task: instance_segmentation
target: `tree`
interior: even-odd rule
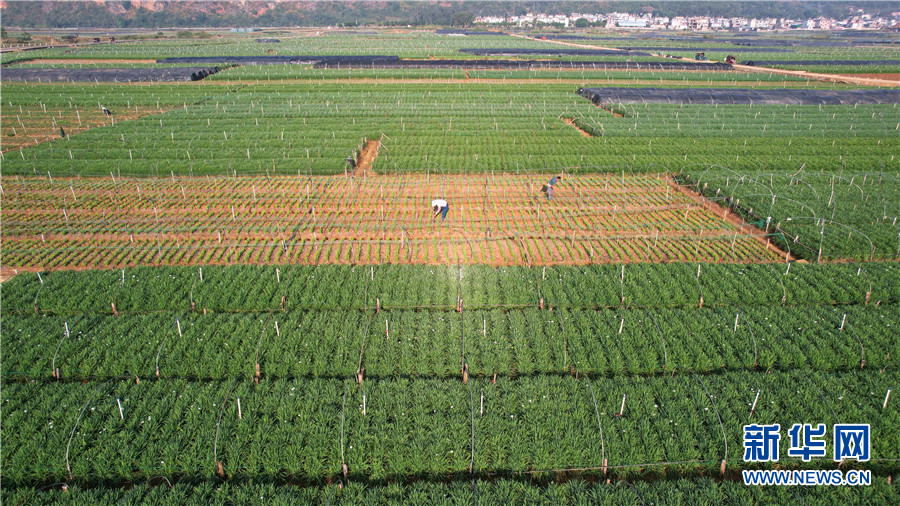
[[[590,24],[589,20],[583,17],[582,17],[575,20],[574,25],[577,28],[586,28],[590,26]]]
[[[0,27],[0,38],[4,38],[2,39],[8,38],[8,34],[6,29],[4,28],[6,27]]]
[[[461,26],[465,27],[470,26],[474,23],[475,15],[471,12],[465,11],[453,13],[451,25],[454,26]]]

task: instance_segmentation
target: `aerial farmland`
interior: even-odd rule
[[[273,29],[260,33],[212,32],[211,38],[144,38],[2,53],[2,154],[2,366],[2,502],[10,504],[773,504],[897,504],[900,499],[900,263],[900,47],[895,34],[854,37],[757,34],[740,46],[724,35],[667,39],[613,31],[572,33],[391,29]],[[745,484],[748,471],[838,472],[838,479],[864,478],[861,486],[755,486]],[[781,426],[773,458],[756,455],[753,427]],[[842,454],[838,431],[866,424],[866,440]],[[800,437],[792,425],[812,424]]]

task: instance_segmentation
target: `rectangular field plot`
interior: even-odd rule
[[[11,268],[80,268],[148,265],[245,264],[377,264],[381,263],[535,265],[684,261],[723,262],[765,262],[783,260],[787,255],[769,246],[765,233],[677,186],[667,176],[611,174],[564,176],[556,186],[552,201],[540,190],[551,174],[447,176],[432,173],[421,175],[366,175],[362,177],[180,178],[144,180],[100,179],[4,179],[4,264]],[[450,202],[446,221],[435,216],[429,203],[440,197]]]

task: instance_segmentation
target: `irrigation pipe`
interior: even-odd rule
[[[66,331],[64,337],[60,340],[53,357],[51,366],[52,374],[56,375],[56,379],[58,380],[60,375],[57,374],[57,369],[55,363],[58,353],[63,343],[69,336],[70,332],[68,328],[67,321],[66,324]],[[84,318],[84,313],[80,318],[73,323],[73,328],[77,322]]]
[[[219,463],[217,457],[217,445],[219,437],[221,421],[224,413],[225,406],[233,388],[244,373],[240,373],[235,378],[226,392],[225,398],[223,399],[218,419],[216,425],[216,434],[214,442],[214,466],[218,467]],[[222,468],[224,472],[224,466]]]
[[[337,479],[337,484],[332,484],[329,488],[329,494],[326,500],[325,505],[326,506],[330,506],[331,500],[334,493],[335,487],[336,485],[339,489],[343,487],[343,482],[339,479],[338,481]]]
[[[160,377],[159,372],[159,360],[162,349],[167,339],[168,334],[170,333],[173,326],[175,326],[178,319],[176,315],[176,321],[171,324],[167,330],[165,335],[158,349],[155,362],[155,367],[156,377],[158,378]]]
[[[255,363],[256,375],[257,383],[260,376],[259,358],[261,347],[262,339],[264,335],[268,322],[271,319],[272,313],[270,312],[267,317],[262,329],[258,342],[258,346],[256,352],[255,359]]]
[[[750,324],[750,319],[743,315],[744,314],[739,310],[738,315],[744,316],[748,330],[750,331],[754,347],[754,362],[752,367],[756,367],[758,364],[758,351],[757,342],[755,338],[755,333],[754,333]]]
[[[792,368],[791,371],[796,372],[800,376],[804,378],[817,392],[829,408],[834,416],[838,423],[841,423],[839,418],[836,414],[827,398],[823,395],[821,391],[809,378],[807,374],[802,374]]]
[[[74,476],[71,471],[69,459],[70,446],[78,425],[87,407],[94,399],[101,389],[117,379],[121,379],[127,375],[120,375],[109,379],[96,388],[89,399],[83,407],[73,427],[66,447],[65,458],[67,472],[70,480],[74,479]]]
[[[478,501],[477,496],[477,486],[474,474],[475,431],[474,416],[474,397],[472,387],[472,382],[468,380],[468,366],[466,361],[465,348],[465,320],[461,289],[461,285],[462,271],[461,266],[457,265],[458,271],[457,287],[461,322],[462,352],[462,357],[463,377],[468,389],[470,404],[471,439],[470,462],[469,471],[472,476],[472,481],[474,502],[477,506]]]
[[[594,392],[588,376],[585,374],[585,381],[589,388],[592,398],[593,405],[595,409],[595,413],[598,425],[599,434],[601,443],[601,461],[603,464],[603,469],[605,474],[607,466],[605,454],[605,445],[599,411]]]
[[[345,436],[344,432],[345,420],[345,414],[347,391],[347,382],[345,379],[344,384],[344,388],[342,405],[341,422],[340,445],[341,449],[342,471],[344,476],[347,477],[348,473],[348,466],[347,468],[344,452],[344,448]]]
[[[616,489],[622,483],[624,483],[630,487],[631,489],[635,494],[642,505],[646,506],[646,504],[641,497],[636,488],[627,481],[625,480],[620,480],[616,485]]]
[[[860,368],[864,368],[866,362],[865,357],[865,350],[862,342],[858,335],[853,328],[850,327],[849,323],[844,322],[843,326],[849,329],[853,334],[859,344],[861,349],[861,353]],[[836,308],[833,312],[837,313]]]
[[[722,420],[717,408],[716,404],[714,400],[701,378],[692,370],[691,371],[692,375],[696,378],[703,388],[711,402],[712,403],[718,419],[723,436],[724,444],[724,455],[722,461],[722,467],[723,471],[728,454],[727,449],[727,438]]]

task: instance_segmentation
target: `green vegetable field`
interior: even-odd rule
[[[116,43],[3,52],[4,73],[33,69],[75,72],[181,67],[165,58],[271,57],[271,62],[204,62],[220,69],[205,79],[179,82],[2,81],[0,229],[0,502],[23,504],[897,504],[900,473],[900,96],[888,82],[899,70],[898,55],[889,33],[843,46],[838,35],[746,34],[758,50],[740,50],[722,34],[665,39],[598,28],[576,43],[613,53],[563,53],[567,39],[532,32],[456,35],[401,27],[388,30],[278,30],[279,42],[256,42],[260,34],[216,31],[208,38],[128,38]],[[655,90],[805,90],[835,97],[848,90],[887,89],[882,103],[699,103],[659,101]],[[833,473],[869,480],[855,486],[746,484],[747,477],[772,470],[802,477]],[[750,71],[737,67],[662,67],[702,49],[717,60],[729,53],[770,63]],[[593,103],[577,93],[580,88],[641,88],[646,103]],[[755,458],[749,427],[780,425],[774,459]],[[837,432],[864,424],[867,436],[849,447]],[[835,74],[828,79],[780,72],[785,68]],[[796,450],[821,442],[821,453],[805,458]],[[811,424],[797,444],[793,424]]]

